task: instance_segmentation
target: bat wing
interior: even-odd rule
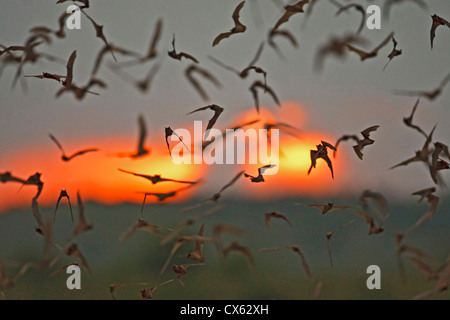
[[[155,31],[154,31],[152,39],[147,55],[147,57],[153,57],[157,54],[156,49],[158,43],[161,36],[162,30],[162,26],[163,24],[162,19],[158,19],[158,20],[156,23]]]
[[[225,32],[220,34],[214,39],[212,47],[213,45],[213,47],[217,45],[218,45],[220,41],[229,37],[236,32],[231,31],[229,32]]]
[[[138,122],[139,130],[138,149],[138,154],[146,153],[145,152],[145,140],[147,135],[147,131],[145,119],[143,116],[144,115],[139,115]]]
[[[195,63],[199,63],[199,61],[191,55],[183,52],[181,52],[179,53],[180,59],[183,58],[188,59],[194,62]]]
[[[254,57],[250,62],[248,65],[249,66],[253,66],[259,59],[264,47],[264,42],[262,42],[258,48],[258,49]]]
[[[277,165],[273,165],[269,164],[259,168],[258,171],[259,175],[263,175],[266,170],[272,168],[276,166]]]
[[[394,34],[394,32],[392,32],[387,36],[388,37],[384,39],[382,43],[375,48],[375,49],[371,51],[373,52],[377,52],[382,48],[387,45],[392,38],[393,38]]]
[[[241,177],[244,172],[245,171],[242,171],[238,173],[230,182],[220,189],[219,193],[223,192],[226,189],[232,185]]]

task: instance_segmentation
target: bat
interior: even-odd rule
[[[293,225],[289,219],[284,215],[280,213],[274,211],[274,212],[265,213],[264,216],[264,220],[267,227],[270,227],[272,218],[282,219],[286,221],[292,228],[293,226]]]
[[[50,139],[55,143],[60,150],[62,154],[61,157],[62,161],[67,162],[78,156],[85,154],[86,153],[99,151],[98,150],[97,148],[93,148],[85,149],[78,151],[73,154],[69,156],[66,155],[64,150],[62,146],[58,140],[51,134],[49,134]]]
[[[259,109],[260,109],[258,93],[257,89],[259,88],[262,89],[270,95],[279,107],[281,107],[281,105],[277,96],[273,90],[273,89],[269,87],[257,79],[250,87],[249,89],[252,94],[255,103],[255,107],[258,114],[259,114]]]
[[[209,97],[203,88],[198,81],[193,75],[194,73],[198,73],[199,74],[203,77],[208,80],[217,88],[221,88],[221,84],[209,71],[194,64],[189,65],[185,70],[185,75],[188,80],[204,101],[209,101]]]
[[[109,45],[105,45],[101,48],[96,57],[93,69],[91,73],[92,76],[95,76],[100,68],[101,65],[104,57],[108,52],[112,52],[125,56],[139,57],[139,54],[124,48],[116,46],[115,46],[111,44]]]
[[[172,159],[172,152],[170,148],[169,141],[168,143],[168,138],[173,135],[176,135],[174,136],[178,137],[179,141],[185,146],[189,153],[190,151],[190,150],[182,140],[180,136],[174,131],[172,130],[170,126],[169,127],[165,127],[165,138],[166,144],[168,148],[169,154],[171,157]]]
[[[214,40],[212,45],[213,47],[217,45],[224,39],[228,38],[232,35],[238,33],[242,33],[246,31],[246,26],[242,24],[239,20],[240,16],[240,12],[246,1],[242,1],[234,10],[232,15],[233,23],[234,21],[234,26],[229,32],[225,32],[218,35]]]
[[[177,280],[179,281],[182,286],[184,286],[183,281],[182,283],[181,278],[187,275],[187,270],[189,267],[196,266],[200,266],[205,264],[184,264],[182,265],[172,265],[172,269],[176,275]]]
[[[418,98],[409,117],[405,117],[404,116],[403,121],[405,125],[414,129],[421,133],[423,135],[424,135],[426,139],[428,137],[427,135],[419,126],[415,125],[412,123],[414,115],[419,104],[420,100],[420,98]]]
[[[135,153],[127,154],[129,153],[119,153],[118,156],[121,157],[129,157],[133,159],[135,159],[140,158],[149,154],[151,150],[150,149],[145,147],[145,142],[147,135],[147,128],[144,116],[141,113],[138,117],[138,125],[139,129],[138,142],[137,149]]]
[[[176,196],[176,194],[180,192],[188,189],[192,187],[193,185],[194,184],[190,184],[187,186],[183,187],[176,190],[164,193],[145,192],[139,192],[146,195],[147,196],[151,195],[157,197],[159,202],[162,202],[169,198]]]
[[[278,20],[272,29],[272,31],[276,30],[278,29],[280,25],[287,22],[292,16],[299,13],[304,12],[303,7],[311,1],[309,0],[302,0],[300,1],[299,1],[293,5],[288,5],[284,6],[284,10],[285,10],[283,14]]]
[[[420,6],[423,10],[426,10],[428,7],[424,1],[422,0],[387,0],[383,8],[383,15],[386,20],[390,19],[389,18],[392,5],[397,4],[399,4],[409,2],[415,3]]]
[[[57,202],[54,213],[54,217],[53,221],[55,221],[56,217],[57,210],[61,199],[64,197],[67,198],[71,214],[71,219],[73,223],[73,216],[72,209],[70,201],[70,198],[66,190],[61,190]]]
[[[164,282],[160,284],[150,288],[146,289],[140,291],[143,299],[152,299],[154,293],[156,289],[169,283],[173,281],[174,281],[174,279],[170,279],[170,280]]]
[[[140,217],[137,222],[132,226],[123,232],[119,238],[119,242],[123,242],[130,238],[133,234],[134,235],[137,230],[141,230],[149,232],[154,234],[158,236],[163,236],[164,234],[158,229],[166,229],[172,231],[172,229],[159,227],[160,226],[153,225],[144,220],[143,221]]]
[[[203,255],[203,247],[204,241],[202,240],[196,240],[195,243],[194,251],[193,251],[185,256],[188,260],[189,259],[196,261],[203,262],[205,261],[205,257]],[[204,236],[204,234],[205,224],[202,224],[202,225],[198,233],[199,238]]]
[[[394,93],[400,95],[411,96],[422,97],[426,98],[430,101],[433,101],[442,94],[442,92],[445,87],[450,80],[450,72],[441,82],[439,86],[436,88],[432,90],[428,91],[422,91],[418,90],[414,91],[402,90],[395,90]]]
[[[116,284],[111,284],[109,287],[109,291],[113,300],[117,300],[115,295],[114,294],[117,289],[130,286],[145,286],[148,284],[146,283],[114,283]]]
[[[255,264],[253,257],[249,248],[240,244],[236,241],[232,241],[229,245],[224,248],[223,248],[221,253],[223,257],[227,258],[230,253],[233,252],[237,252],[245,256],[247,259],[248,264],[251,270],[254,270]]]
[[[244,174],[245,177],[250,178],[251,182],[254,183],[264,182],[265,181],[263,177],[264,172],[268,169],[270,169],[276,166],[277,165],[273,165],[269,164],[262,167],[258,168],[258,176],[255,177],[245,173]]]
[[[430,173],[433,180],[437,185],[438,183],[438,179],[437,175],[438,167],[438,163],[442,164],[441,165],[441,169],[444,168],[444,169],[449,165],[445,166],[445,161],[439,159],[439,157],[441,153],[445,155],[448,159],[450,159],[450,155],[449,151],[448,146],[440,142],[437,142],[433,144],[435,147],[433,152],[431,155]]]
[[[139,177],[149,180],[152,184],[156,184],[162,182],[174,182],[184,184],[195,184],[199,181],[190,181],[178,180],[166,178],[164,178],[159,175],[150,175],[140,174],[128,171],[121,169],[117,169],[120,171],[129,174]]]
[[[351,8],[355,8],[354,9],[362,14],[362,19],[358,29],[356,33],[358,35],[360,34],[364,27],[366,22],[366,10],[362,5],[353,3],[350,3],[350,4],[343,6],[340,8],[338,10],[335,15],[338,16],[343,12],[346,11]]]
[[[355,211],[355,214],[361,217],[368,223],[370,227],[368,235],[374,234],[378,234],[383,232],[384,230],[383,226],[381,225],[378,227],[375,225],[374,218],[368,214],[364,212],[360,211]]]
[[[277,29],[275,30],[271,30],[268,35],[268,43],[270,47],[272,47],[282,60],[285,60],[285,58],[277,44],[275,43],[274,38],[277,37],[282,37],[288,40],[294,48],[298,48],[299,46],[298,42],[294,36],[290,31],[286,30],[281,30]]]
[[[317,159],[322,158],[327,164],[331,172],[332,177],[334,180],[334,175],[332,165],[332,163],[328,156],[328,153],[327,148],[329,148],[335,151],[336,149],[334,146],[322,140],[320,145],[316,145],[317,150],[310,150],[311,165],[307,173],[308,173],[308,176],[312,170],[312,168],[315,168]]]
[[[392,50],[387,57],[389,58],[388,62],[386,64],[383,69],[384,71],[388,65],[392,60],[393,58],[402,54],[402,50],[396,49],[396,48],[398,44],[393,35],[392,40],[393,44],[393,48]]]
[[[88,223],[85,216],[84,209],[84,205],[82,201],[81,196],[79,192],[77,192],[78,213],[78,217],[77,224],[73,232],[73,237],[78,235],[79,234],[90,230],[93,229],[93,225]],[[69,241],[71,240],[70,238]]]
[[[269,248],[263,248],[258,251],[263,252],[267,252],[285,250],[290,250],[297,254],[301,257],[302,265],[306,274],[308,278],[312,280],[313,276],[311,272],[308,264],[299,246],[294,245],[294,246],[277,247]]]
[[[173,59],[181,61],[182,58],[188,59],[194,62],[195,63],[199,63],[198,60],[191,55],[183,52],[176,53],[175,44],[175,34],[173,34],[172,47],[172,51],[168,51],[168,55]]]
[[[191,114],[199,111],[203,111],[209,109],[215,112],[213,116],[208,122],[205,132],[204,139],[206,139],[208,135],[209,131],[214,125],[221,114],[223,111],[225,109],[215,104],[214,104],[199,108],[193,111],[188,113],[189,114]]]
[[[338,227],[330,232],[329,231],[326,235],[327,243],[327,249],[329,257],[330,265],[333,268],[332,252],[331,251],[330,242],[332,238],[336,232],[342,229],[348,225],[354,222],[356,220],[352,220]]]
[[[433,49],[433,44],[435,36],[436,29],[440,26],[448,26],[446,27],[450,28],[450,22],[442,18],[435,14],[431,16],[432,18],[432,25],[430,31],[430,35],[431,49]]]
[[[110,70],[117,74],[128,82],[132,84],[139,92],[144,93],[148,92],[153,81],[156,75],[161,68],[161,64],[154,64],[150,69],[143,79],[137,79],[132,76],[125,71],[122,67],[116,65],[110,64],[108,66]]]
[[[351,208],[351,206],[337,206],[333,204],[335,203],[329,203],[325,205],[312,204],[308,204],[305,206],[316,208],[320,210],[323,215],[329,212],[331,212],[335,210],[343,210],[349,208]],[[300,205],[300,203],[296,203],[296,205]]]
[[[364,154],[362,152],[365,146],[371,145],[375,142],[374,140],[370,138],[370,133],[376,131],[379,127],[379,125],[374,125],[360,132],[362,133],[363,139],[359,139],[358,136],[354,135],[344,135],[338,139],[335,145],[334,156],[335,159],[336,155],[336,154],[338,146],[341,141],[345,141],[351,139],[355,141],[357,143],[353,148],[356,154],[360,160],[364,160],[363,159]]]
[[[346,44],[346,46],[350,51],[354,52],[359,56],[361,61],[365,61],[367,59],[373,58],[377,56],[379,50],[381,49],[388,44],[389,40],[394,37],[394,31],[387,36],[387,38],[371,51],[366,51],[359,49],[356,48],[349,44]]]

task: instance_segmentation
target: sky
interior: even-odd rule
[[[207,196],[231,179],[243,167],[215,165],[211,167],[174,169],[165,150],[164,127],[191,128],[194,120],[208,121],[210,113],[197,113],[195,117],[185,115],[194,109],[213,103],[225,108],[216,125],[219,129],[231,128],[234,124],[257,117],[252,97],[248,89],[256,75],[244,80],[214,64],[207,56],[212,56],[239,69],[247,65],[271,28],[282,14],[281,1],[246,1],[240,19],[247,27],[246,33],[234,35],[212,48],[213,38],[234,26],[230,15],[239,1],[201,0],[143,1],[93,0],[87,12],[104,27],[105,35],[112,44],[142,53],[146,52],[157,20],[163,18],[163,30],[156,59],[146,64],[126,69],[136,78],[143,78],[154,63],[162,64],[148,93],[143,95],[106,67],[111,58],[107,56],[97,76],[108,84],[107,90],[98,89],[99,96],[89,95],[81,102],[68,93],[55,100],[58,84],[53,81],[28,78],[26,93],[19,85],[11,89],[15,68],[6,65],[0,79],[0,172],[9,170],[24,178],[40,170],[46,183],[44,198],[48,205],[61,188],[87,189],[93,201],[138,201],[136,193],[146,186],[114,170],[119,167],[151,174],[158,173],[191,179],[204,178],[202,184],[191,193],[198,197]],[[395,89],[434,89],[450,71],[450,32],[441,27],[437,30],[434,49],[430,49],[429,33],[432,13],[450,19],[450,3],[446,0],[433,1],[425,12],[413,3],[393,7],[389,21],[382,20],[381,30],[364,29],[361,34],[370,41],[368,48],[374,47],[393,31],[403,53],[383,69],[392,46],[386,46],[375,59],[362,62],[351,52],[345,60],[327,59],[322,73],[315,72],[313,67],[318,48],[333,35],[343,35],[357,30],[361,15],[354,11],[335,17],[336,8],[326,0],[319,1],[306,25],[304,14],[294,15],[284,26],[296,36],[300,48],[294,48],[284,39],[277,40],[286,60],[280,59],[274,50],[266,44],[258,64],[268,72],[267,81],[281,100],[281,109],[266,95],[259,96],[265,115],[300,128],[302,139],[298,142],[283,136],[287,155],[290,159],[280,163],[280,176],[269,177],[264,185],[251,185],[242,181],[226,195],[264,200],[285,196],[316,196],[323,200],[340,195],[357,194],[366,189],[381,191],[401,199],[411,199],[410,193],[434,185],[427,170],[418,164],[390,171],[389,167],[412,156],[425,142],[421,135],[403,125],[402,118],[409,115],[416,99],[392,94]],[[53,1],[22,0],[0,2],[0,45],[22,45],[32,27],[41,25],[57,28],[57,20],[69,3],[56,5]],[[66,31],[66,39],[55,39],[50,46],[41,46],[40,50],[67,60],[73,50],[77,50],[73,80],[81,85],[88,82],[97,52],[103,47],[86,17],[82,16],[81,30]],[[324,163],[319,163],[317,171],[307,177],[308,151],[323,139],[333,143],[343,134],[355,134],[372,125],[381,125],[373,135],[375,143],[364,150],[364,161],[357,159],[349,143],[342,144],[335,160],[335,180],[331,178]],[[434,139],[446,143],[450,139],[449,112],[450,87],[433,103],[422,99],[414,119],[427,133],[437,123]],[[192,54],[200,61],[200,65],[215,74],[223,86],[219,89],[201,80],[212,100],[204,102],[182,74],[189,63],[170,59],[165,52],[171,50],[172,35],[175,34],[177,50]],[[118,159],[111,155],[115,152],[134,150],[137,139],[137,116],[144,115],[150,132],[147,142],[154,152],[143,160]],[[66,165],[59,160],[59,152],[48,136],[49,132],[58,137],[68,153],[87,147],[101,148],[100,154],[84,156]],[[18,186],[0,185],[0,199],[10,207],[19,205],[29,190],[17,192]],[[42,61],[24,68],[25,76],[44,72],[65,73],[65,65]],[[384,1],[355,1],[366,7],[370,4],[382,5]],[[93,190],[102,189],[111,196],[101,196]],[[166,191],[175,187],[170,185],[161,187]],[[443,172],[443,178],[448,182],[448,172]],[[445,195],[447,190],[439,189],[438,194]],[[129,60],[119,56],[119,62]],[[294,143],[302,144],[297,150]]]

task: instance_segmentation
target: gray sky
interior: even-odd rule
[[[241,20],[247,27],[247,31],[224,40],[216,48],[211,46],[214,37],[234,26],[230,15],[239,1],[204,0],[159,0],[145,1],[93,0],[88,12],[97,21],[105,26],[105,34],[111,43],[140,52],[146,52],[157,18],[163,18],[163,34],[159,46],[161,68],[148,94],[142,95],[107,69],[105,63],[97,76],[108,83],[108,89],[99,91],[101,96],[88,96],[81,103],[70,94],[54,99],[58,85],[50,80],[27,79],[29,91],[25,94],[19,85],[12,92],[11,85],[15,69],[7,66],[0,80],[0,149],[4,156],[28,147],[52,144],[47,135],[50,131],[64,140],[87,139],[100,136],[123,135],[136,136],[136,115],[144,113],[150,131],[162,139],[156,143],[163,143],[163,130],[168,124],[175,128],[194,120],[184,116],[188,111],[206,105],[184,78],[183,72],[188,63],[171,60],[166,53],[171,47],[172,34],[175,33],[177,50],[187,52],[200,59],[200,65],[215,73],[223,85],[221,91],[206,83],[211,102],[227,108],[217,124],[222,129],[241,112],[254,109],[253,100],[248,90],[252,80],[243,81],[212,63],[206,56],[211,55],[237,68],[246,66],[282,12],[272,1],[247,1],[241,13]],[[344,175],[358,187],[379,190],[400,190],[407,187],[406,193],[433,185],[429,175],[420,165],[390,172],[385,169],[411,156],[423,143],[423,137],[402,124],[402,117],[409,115],[416,98],[394,96],[392,89],[434,89],[450,71],[450,32],[442,27],[437,30],[434,50],[430,50],[429,31],[431,24],[431,14],[435,13],[450,20],[450,4],[448,0],[437,0],[429,3],[429,11],[423,11],[413,3],[392,7],[391,22],[383,21],[381,30],[363,30],[362,35],[370,40],[369,47],[374,47],[393,30],[403,55],[394,59],[386,70],[382,71],[392,46],[385,47],[377,58],[363,63],[351,52],[346,60],[327,59],[322,75],[312,72],[316,50],[333,35],[341,35],[357,29],[361,16],[355,11],[335,17],[335,7],[326,1],[319,1],[305,29],[301,29],[303,14],[295,15],[283,26],[295,34],[301,47],[295,50],[283,39],[277,40],[287,60],[281,60],[267,44],[258,64],[268,71],[268,84],[273,87],[282,101],[296,101],[304,106],[307,118],[301,129],[305,131],[325,132],[336,139],[344,133],[357,133],[369,126],[379,123],[380,129],[374,135],[376,142],[367,152],[363,163],[353,156],[349,144],[345,149],[354,169]],[[58,17],[68,5],[57,5],[52,1],[0,1],[0,43],[4,45],[22,45],[30,28],[41,24],[56,29]],[[82,15],[82,30],[67,31],[66,39],[55,39],[52,45],[41,50],[67,60],[72,50],[77,50],[74,79],[77,84],[87,83],[97,52],[102,46],[88,20]],[[438,122],[435,139],[448,144],[450,139],[450,87],[433,103],[422,99],[414,121],[428,131]],[[38,74],[42,72],[65,73],[65,66],[44,62],[24,67],[24,74]],[[128,69],[137,78],[143,77],[153,64]],[[269,97],[261,96],[261,104],[271,109],[277,108]],[[257,25],[251,13],[259,8],[262,16],[263,25]],[[384,1],[354,1],[367,6],[372,3],[382,5]],[[0,172],[5,164],[0,157]],[[443,176],[449,181],[446,171]],[[218,171],[217,176],[226,174]]]

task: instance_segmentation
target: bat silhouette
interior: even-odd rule
[[[154,184],[162,182],[173,182],[185,184],[195,184],[199,181],[187,181],[171,179],[167,178],[163,178],[159,175],[150,175],[140,174],[128,171],[121,169],[117,169],[120,171],[129,174],[139,177],[149,180],[152,184]]]
[[[139,218],[137,222],[133,225],[123,232],[119,238],[119,242],[123,242],[130,238],[138,230],[146,231],[154,234],[158,236],[163,236],[164,234],[158,229],[161,229],[172,230],[172,229],[160,227],[149,223],[146,221]]]
[[[284,6],[284,10],[285,10],[283,14],[276,23],[272,29],[272,31],[276,30],[278,29],[280,25],[287,22],[292,16],[299,13],[304,12],[303,7],[311,1],[309,0],[302,0],[300,1],[299,1],[293,5],[288,5]]]
[[[204,241],[202,240],[196,240],[195,243],[194,251],[193,251],[185,256],[188,259],[194,260],[196,261],[203,262],[205,261],[205,257],[203,255],[203,247]],[[202,225],[198,233],[199,238],[204,236],[204,234],[205,224],[202,224]]]
[[[370,145],[374,143],[374,140],[370,138],[370,133],[375,131],[378,129],[379,125],[369,127],[361,132],[363,139],[359,139],[358,136],[354,135],[344,135],[338,139],[335,145],[334,156],[335,159],[336,155],[336,154],[338,146],[341,141],[345,141],[351,139],[355,141],[357,143],[353,148],[355,152],[359,159],[363,160],[363,155],[362,151],[364,147]]]
[[[11,182],[16,182],[20,183],[25,184],[26,181],[20,178],[16,177],[11,174],[11,172],[7,171],[6,172],[0,173],[0,182],[4,183]]]
[[[149,90],[155,76],[160,69],[161,65],[159,64],[154,64],[143,79],[137,79],[132,76],[124,70],[120,66],[109,64],[108,66],[111,70],[117,74],[125,80],[133,85],[138,90],[142,93],[147,93]]]
[[[333,204],[335,203],[327,203],[326,205],[310,204],[306,204],[306,206],[316,208],[320,210],[323,215],[329,212],[331,212],[335,210],[345,210],[343,209],[351,208],[351,206],[337,206]],[[299,205],[301,204],[296,204]]]
[[[253,270],[255,266],[255,263],[253,257],[249,248],[235,241],[232,241],[229,245],[222,249],[222,256],[226,259],[231,252],[237,252],[243,255],[247,258],[247,261],[251,270]]]
[[[333,35],[328,42],[320,46],[315,57],[314,68],[316,72],[321,72],[323,69],[325,58],[329,56],[334,56],[342,60],[346,55],[348,51],[347,46],[349,44],[359,44],[361,45],[366,43],[366,40],[353,34],[338,37]]]
[[[162,33],[163,22],[162,19],[158,19],[155,26],[155,30],[152,36],[149,47],[145,56],[139,58],[135,60],[128,61],[120,64],[122,66],[126,67],[131,66],[135,66],[133,65],[144,63],[153,59],[157,56],[157,46]]]
[[[336,149],[334,146],[322,140],[320,145],[316,145],[317,150],[310,150],[311,165],[308,171],[308,176],[311,172],[313,170],[311,169],[316,167],[316,163],[317,159],[322,158],[327,164],[330,169],[332,177],[334,180],[334,175],[332,165],[332,163],[328,156],[328,153],[327,148],[329,148],[335,151]]]
[[[350,4],[343,6],[340,8],[338,10],[335,15],[338,16],[343,12],[349,10],[347,9],[353,8],[357,11],[359,11],[362,15],[362,19],[358,29],[356,33],[358,35],[360,34],[364,27],[366,22],[366,10],[362,5],[353,3],[350,3]]]
[[[156,289],[169,283],[174,281],[174,279],[171,279],[167,281],[153,287],[146,289],[140,291],[143,299],[152,299],[154,293]]]
[[[60,97],[63,93],[68,92],[72,92],[77,100],[81,100],[84,99],[85,95],[88,93],[96,95],[100,95],[98,93],[90,91],[90,87],[97,86],[104,89],[108,87],[107,86],[106,83],[101,80],[95,78],[91,78],[88,83],[84,86],[80,87],[73,84],[71,85],[62,87],[55,95],[56,98]]]
[[[332,238],[337,231],[341,230],[348,225],[354,222],[356,220],[350,220],[350,221],[337,227],[337,228],[331,231],[326,234],[327,244],[327,249],[329,257],[330,265],[333,268],[332,252],[331,251],[330,242]]]
[[[383,69],[384,71],[388,65],[392,60],[393,58],[402,54],[402,50],[396,49],[396,48],[398,44],[393,35],[392,40],[393,44],[393,48],[392,50],[387,57],[389,58],[388,62],[386,64]]]
[[[194,76],[194,72],[200,75],[211,82],[216,88],[220,88],[221,84],[208,70],[201,68],[197,65],[191,64],[191,65],[187,67],[185,71],[185,75],[188,80],[196,90],[201,97],[204,101],[208,101],[209,97],[202,87],[198,81]]]
[[[187,270],[189,267],[205,265],[203,264],[184,264],[182,265],[172,265],[172,269],[176,275],[177,280],[179,281],[182,286],[184,286],[183,281],[182,283],[181,278],[187,275]]]
[[[292,227],[293,225],[289,219],[284,215],[280,213],[274,211],[274,212],[265,213],[264,216],[264,220],[267,227],[270,227],[272,218],[282,219],[284,220]]]
[[[111,52],[119,54],[122,56],[126,56],[139,57],[139,54],[124,48],[120,47],[110,44],[103,46],[98,53],[96,58],[95,60],[94,67],[91,73],[92,76],[96,75],[102,63],[104,56],[109,52]]]
[[[69,156],[66,155],[64,150],[62,146],[58,140],[51,134],[49,134],[49,136],[54,143],[55,143],[62,153],[61,157],[62,161],[68,162],[69,161],[78,156],[85,154],[85,153],[98,151],[98,149],[97,148],[93,148],[85,149],[79,151]]]
[[[263,182],[265,181],[263,177],[264,172],[268,169],[275,167],[277,165],[273,165],[269,164],[262,167],[258,168],[258,176],[255,177],[245,173],[244,174],[245,177],[250,178],[251,182],[256,183]]]
[[[214,125],[221,114],[223,111],[225,109],[215,104],[214,104],[199,108],[193,111],[188,113],[188,115],[199,111],[203,111],[209,109],[215,112],[213,116],[208,122],[205,132],[204,139],[206,139],[208,135],[209,131]]]
[[[268,35],[268,42],[269,46],[273,48],[278,55],[282,60],[285,60],[285,56],[283,54],[281,50],[274,40],[275,37],[282,37],[288,40],[294,48],[298,48],[300,46],[299,45],[296,39],[293,34],[289,31],[287,30],[283,30],[277,29],[275,30],[271,30]]]
[[[365,212],[359,211],[355,211],[355,214],[361,217],[368,223],[370,227],[369,231],[369,235],[382,233],[384,230],[383,226],[381,224],[378,228],[375,224],[374,218]]]
[[[435,36],[436,29],[440,26],[448,26],[446,27],[450,28],[450,22],[442,18],[435,14],[431,16],[432,18],[432,25],[430,31],[430,37],[431,45],[431,49],[433,49],[433,44]]]
[[[258,251],[263,252],[267,252],[285,250],[290,250],[297,254],[301,257],[302,265],[306,274],[309,279],[313,279],[313,276],[311,272],[308,264],[300,248],[296,245],[292,246],[279,247],[267,248],[263,248]]]
[[[175,44],[175,34],[173,34],[172,47],[172,51],[169,51],[168,54],[171,58],[181,61],[182,58],[189,59],[195,63],[198,63],[198,60],[191,55],[183,52],[176,53]]]
[[[431,176],[433,180],[437,185],[438,181],[437,173],[438,169],[438,164],[440,164],[440,170],[444,169],[446,168],[445,161],[439,159],[439,157],[441,153],[445,155],[448,159],[450,159],[450,155],[449,151],[448,146],[440,142],[433,143],[435,147],[433,152],[431,155],[431,161],[430,170]]]
[[[394,32],[391,32],[383,42],[372,50],[370,51],[366,51],[359,49],[356,48],[349,44],[346,44],[346,46],[349,50],[354,52],[359,56],[361,61],[365,61],[367,59],[373,58],[377,56],[378,55],[378,51],[388,44],[389,40],[394,37]]]
[[[242,79],[246,79],[251,70],[252,70],[256,73],[263,74],[264,78],[264,81],[265,85],[266,83],[267,72],[261,68],[257,66],[255,66],[255,64],[258,60],[262,52],[264,46],[264,42],[262,42],[257,51],[256,55],[248,65],[248,66],[241,70],[238,70],[233,67],[230,66],[225,64],[219,60],[211,56],[208,56],[209,59],[223,68],[232,72],[236,74]]]
[[[214,40],[212,45],[213,47],[219,44],[222,40],[227,38],[234,34],[238,33],[242,33],[246,31],[246,26],[242,24],[239,20],[240,16],[239,15],[241,10],[245,3],[245,1],[240,2],[233,12],[232,17],[234,23],[234,27],[228,32],[225,32],[218,35]]]
[[[157,201],[162,202],[169,198],[176,196],[178,192],[180,192],[188,189],[192,187],[195,184],[189,184],[189,185],[178,189],[173,191],[163,193],[145,192],[141,192],[141,193],[146,195],[147,196],[152,195],[150,196],[154,196],[159,200]],[[199,182],[198,180],[196,183]]]
[[[84,205],[82,201],[81,196],[79,192],[77,192],[78,215],[78,217],[77,224],[73,232],[73,237],[77,236],[79,234],[90,230],[93,229],[93,225],[88,223],[85,216],[84,209]],[[71,240],[70,238],[69,241]]]
[[[63,197],[67,198],[71,214],[71,218],[73,223],[73,216],[72,209],[70,201],[70,198],[66,190],[61,190],[57,202],[56,207],[54,213],[54,217],[53,221],[55,221],[56,217],[56,214],[60,201]]]
[[[147,135],[147,128],[144,116],[141,113],[138,117],[138,126],[139,128],[138,143],[136,152],[131,154],[127,153],[119,153],[118,156],[121,157],[129,157],[133,159],[136,159],[147,155],[150,153],[151,149],[145,147],[145,142]]]
[[[419,104],[420,100],[420,98],[418,98],[415,104],[409,117],[404,117],[403,120],[404,124],[407,126],[412,128],[416,130],[426,137],[426,138],[428,137],[427,135],[419,126],[415,125],[412,123],[414,115]]]
[[[387,0],[384,5],[383,10],[383,15],[386,20],[390,19],[389,18],[392,5],[397,4],[405,3],[409,2],[411,3],[415,3],[419,6],[424,10],[426,10],[428,7],[424,1],[422,0]]]
[[[117,299],[114,293],[115,293],[117,289],[125,287],[134,286],[145,286],[148,284],[143,282],[144,283],[119,283],[111,284],[109,287],[109,291],[113,300],[117,300]]]
[[[50,262],[49,267],[52,267],[61,257],[65,255],[70,257],[73,256],[77,257],[88,272],[89,275],[93,275],[90,269],[86,259],[78,247],[79,246],[75,243],[71,243],[64,249],[60,249],[61,253],[57,256]]]
[[[423,162],[427,164],[428,166],[428,158],[430,153],[429,148],[430,142],[431,144],[433,134],[436,127],[436,125],[435,125],[428,136],[421,150],[416,151],[414,156],[402,162],[391,167],[390,169],[393,169],[400,166],[405,166],[411,163],[416,162]]]
[[[250,87],[249,89],[252,94],[254,100],[257,113],[259,114],[259,106],[260,108],[259,101],[258,93],[257,89],[259,88],[262,89],[270,95],[271,95],[273,99],[280,108],[282,106],[281,105],[274,91],[269,87],[257,79]]]
[[[222,131],[222,139],[226,139],[224,138],[229,134],[233,133],[237,130],[241,129],[245,127],[256,123],[260,121],[259,119],[255,120],[252,120],[248,122],[238,125],[235,126],[229,129],[225,130]],[[204,150],[211,144],[218,140],[218,136],[217,138],[213,140],[211,139],[210,141],[204,140],[202,144],[202,150]]]
[[[382,194],[378,192],[374,192],[370,190],[364,190],[361,194],[358,200],[359,204],[363,207],[364,211],[369,209],[369,203],[368,201],[369,199],[375,202],[385,213],[389,212],[389,207],[388,203],[386,199]]]
[[[180,136],[174,131],[172,130],[170,126],[169,127],[165,127],[165,139],[167,147],[168,147],[169,154],[172,158],[172,154],[168,140],[169,137],[173,135],[175,135],[177,138],[178,136],[179,141],[185,146],[189,153],[190,151],[190,150],[182,140]]]
[[[422,97],[426,98],[431,101],[435,100],[436,98],[440,96],[443,90],[447,84],[450,80],[450,72],[441,82],[439,86],[436,89],[428,91],[417,91],[399,90],[395,90],[394,93],[400,95]]]

